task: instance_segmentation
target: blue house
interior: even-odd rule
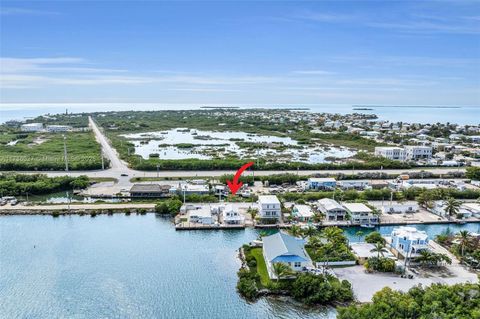
[[[263,237],[263,254],[270,279],[275,279],[277,278],[273,268],[273,263],[283,263],[289,266],[292,271],[302,271],[304,267],[312,267],[312,262],[308,254],[305,249],[305,240],[291,236],[283,232],[279,232],[274,235]]]
[[[336,185],[336,180],[333,178],[309,178],[307,184],[308,189],[321,190],[322,190],[329,189],[327,190],[335,189]]]
[[[420,231],[413,227],[401,226],[393,230],[391,234],[391,246],[393,249],[394,254],[400,255],[405,258],[410,258],[418,256],[421,250],[428,250],[428,236],[425,231]]]

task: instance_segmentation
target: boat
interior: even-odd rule
[[[361,224],[360,227],[365,228],[375,228],[375,225],[371,224]]]

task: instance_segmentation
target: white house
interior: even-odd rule
[[[281,207],[280,202],[276,196],[274,195],[262,195],[258,197],[258,204],[259,210],[258,215],[260,218],[269,219],[281,219]]]
[[[381,208],[382,213],[386,214],[399,213],[413,213],[417,212],[419,208],[418,204],[413,202],[409,203],[389,202],[382,205]]]
[[[327,220],[330,221],[342,221],[347,219],[348,214],[346,209],[336,201],[332,199],[328,198],[323,198],[318,201],[318,205],[317,205],[320,211],[324,214],[325,214]]]
[[[336,180],[333,178],[309,178],[307,182],[308,188],[309,189],[323,190],[326,189],[334,189],[336,186]]]
[[[305,205],[295,204],[292,210],[292,213],[293,217],[300,221],[305,222],[309,222],[313,220],[314,214],[311,207],[309,205]]]
[[[375,153],[374,151],[375,156],[378,156],[387,158],[391,160],[395,160],[404,161],[405,159],[405,151],[403,148],[399,147],[375,147]]]
[[[223,208],[222,215],[224,225],[225,224],[243,224],[244,222],[244,216],[243,216],[239,213],[237,209],[235,209],[233,205],[229,204]]]
[[[21,125],[21,131],[28,132],[37,132],[43,130],[43,124],[41,123],[27,123],[29,124],[25,124]]]
[[[362,203],[344,203],[343,206],[348,211],[351,216],[351,220],[352,224],[362,225],[373,224],[378,224],[379,220],[378,218],[369,207]]]
[[[202,207],[189,211],[189,222],[192,223],[198,223],[206,225],[210,225],[213,224],[213,219],[211,210],[209,206],[202,206]]]
[[[430,159],[432,156],[432,147],[428,146],[422,146],[406,145],[408,146],[404,146],[405,152],[405,159],[408,160],[426,159]]]
[[[276,263],[283,263],[289,266],[294,272],[302,271],[304,267],[311,267],[312,263],[311,259],[305,249],[305,240],[291,236],[282,232],[277,233],[269,236],[263,237],[263,255],[268,273],[270,278],[275,279],[277,278],[273,266]]]

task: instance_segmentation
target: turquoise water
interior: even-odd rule
[[[246,303],[236,292],[236,271],[240,268],[235,249],[257,237],[258,231],[251,229],[232,231],[175,231],[170,221],[150,214],[143,216],[126,216],[122,215],[89,217],[67,216],[56,218],[48,216],[0,216],[0,318],[214,318],[335,318],[335,311],[330,308],[316,309],[306,308],[287,300],[264,298],[255,303]],[[480,224],[417,226],[434,236],[448,227],[454,232],[463,229],[478,231]],[[358,229],[349,227],[346,231],[352,241],[357,239],[354,235]],[[381,227],[381,233],[389,233],[393,227]]]
[[[303,308],[285,301],[264,298],[255,303],[248,303],[239,297],[235,289],[239,264],[235,254],[237,248],[257,237],[257,231],[250,229],[235,231],[218,231],[176,232],[170,222],[151,214],[143,216],[99,216],[95,218],[75,216],[53,218],[49,216],[9,216],[0,218],[0,318],[195,318],[335,318],[335,312],[330,309],[316,310]]]
[[[309,109],[314,112],[321,112],[347,114],[356,112],[361,113],[375,114],[382,120],[411,122],[422,123],[444,123],[449,122],[463,125],[467,124],[474,125],[480,124],[480,106],[466,106],[446,108],[430,108],[420,107],[368,106],[371,110],[353,110],[353,105],[341,104],[306,104],[298,105],[290,104],[286,105],[270,104],[231,104],[227,105],[210,105],[213,106],[237,106],[241,108],[281,108],[304,107]],[[0,123],[12,119],[20,120],[29,117],[38,116],[47,113],[64,113],[67,108],[71,112],[97,112],[98,110],[113,111],[140,110],[166,110],[199,109],[203,104],[175,104],[153,103],[111,103],[97,104],[93,103],[47,104],[14,104],[2,103],[0,106]]]

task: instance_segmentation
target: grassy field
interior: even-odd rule
[[[262,251],[262,248],[252,248],[250,252],[251,255],[255,257],[255,259],[257,263],[257,273],[259,274],[260,278],[260,283],[265,287],[269,286],[270,280],[265,262]]]
[[[0,170],[61,170],[65,169],[63,134],[47,133],[12,133],[8,132],[0,135]],[[93,133],[89,132],[65,132],[69,166],[69,170],[80,170],[99,169],[102,167],[101,160],[101,148],[95,139]],[[13,145],[6,145],[12,141],[18,141]]]

